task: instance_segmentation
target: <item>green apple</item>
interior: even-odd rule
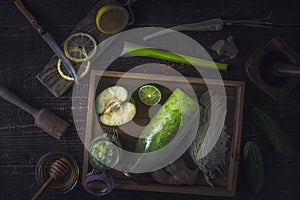
[[[124,124],[132,120],[134,117],[136,113],[136,108],[134,104],[134,103],[128,101],[129,97],[128,91],[123,87],[121,86],[111,86],[102,91],[96,98],[96,111],[100,116],[100,121],[104,124],[110,126],[119,126]]]

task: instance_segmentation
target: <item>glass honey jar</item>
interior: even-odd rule
[[[69,155],[65,153],[57,152],[50,152],[41,157],[36,165],[35,174],[36,179],[39,185],[43,185],[49,178],[49,171],[53,162],[58,159],[62,157],[64,157],[68,159],[71,163],[70,170],[63,176],[57,179],[52,181],[49,185],[49,189],[52,189],[51,193],[52,192],[60,194],[64,194],[72,190],[75,186],[78,180],[79,172],[79,168],[77,162]]]

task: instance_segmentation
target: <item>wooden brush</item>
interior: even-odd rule
[[[13,104],[17,106],[31,114],[34,117],[35,121],[35,125],[37,126],[58,140],[59,140],[69,126],[69,123],[68,123],[59,117],[48,111],[44,109],[43,109],[39,111],[33,108],[22,100],[7,89],[3,87],[0,86],[0,96],[4,99]]]
[[[70,169],[71,162],[67,159],[63,157],[53,162],[53,164],[52,164],[49,172],[49,176],[50,176],[48,180],[43,184],[37,193],[33,196],[31,200],[36,200],[42,193],[47,187],[51,182],[54,178],[55,181],[56,179],[62,177],[67,174],[67,173]]]

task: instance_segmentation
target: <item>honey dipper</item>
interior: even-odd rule
[[[50,175],[49,179],[43,184],[37,193],[33,196],[31,200],[36,200],[42,193],[47,187],[51,182],[54,178],[54,180],[63,176],[69,171],[70,167],[71,164],[69,160],[63,157],[59,159],[58,159],[53,162],[49,171],[49,175]]]

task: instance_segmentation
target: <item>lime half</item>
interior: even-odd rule
[[[139,98],[143,104],[144,103],[146,105],[154,105],[160,102],[161,98],[161,94],[160,90],[156,87],[152,85],[145,85],[141,87],[140,88],[138,94],[139,94]]]

